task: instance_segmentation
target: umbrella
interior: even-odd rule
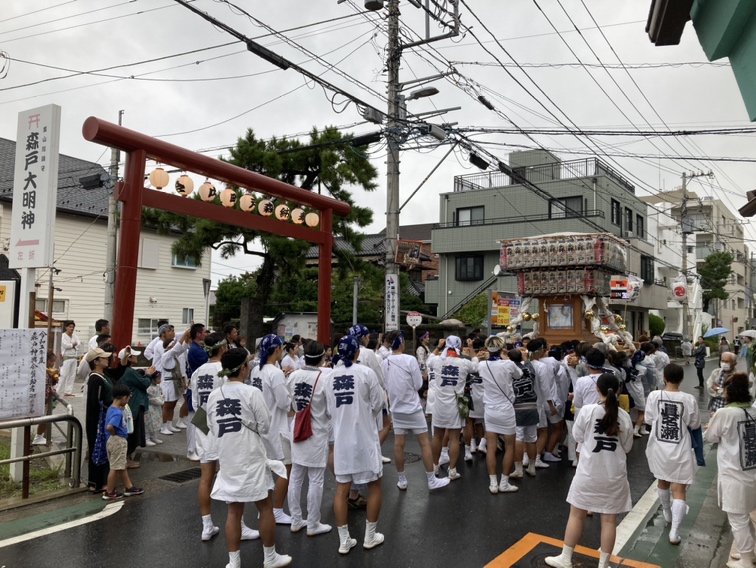
[[[747,330],[738,334],[740,336],[756,339],[756,330]]]
[[[730,330],[726,328],[722,327],[715,327],[708,331],[704,334],[704,338],[707,338],[716,336],[731,332],[730,331]]]

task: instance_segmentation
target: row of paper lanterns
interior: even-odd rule
[[[233,189],[228,187],[219,192],[211,182],[205,181],[198,189],[199,198],[205,202],[211,202],[219,196],[222,206],[229,208],[234,208],[238,200],[239,209],[245,212],[252,213],[256,210],[261,215],[267,217],[275,215],[278,220],[285,221],[289,220],[298,225],[304,224],[312,228],[317,227],[319,223],[319,215],[313,211],[308,212],[300,207],[291,208],[287,203],[275,204],[272,200],[263,198],[256,202],[256,196],[246,193],[239,197]],[[182,174],[175,183],[175,191],[183,197],[188,197],[194,192],[194,182],[188,175]],[[169,185],[169,174],[162,168],[157,168],[149,174],[149,180],[152,186],[159,190]]]

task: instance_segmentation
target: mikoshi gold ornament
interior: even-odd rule
[[[532,317],[530,313],[526,312],[525,311],[522,315],[522,319],[525,321],[530,321]]]
[[[534,321],[538,321],[540,318],[540,314],[538,313],[534,313],[533,315],[532,313],[531,319]]]

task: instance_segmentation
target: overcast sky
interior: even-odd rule
[[[80,125],[91,115],[115,122],[119,110],[125,110],[123,125],[192,150],[214,149],[208,155],[218,156],[250,127],[261,137],[292,135],[309,131],[313,126],[348,125],[364,121],[353,104],[344,109],[339,96],[335,110],[322,90],[292,70],[282,71],[245,50],[235,39],[172,0],[4,0],[0,26],[0,49],[6,58],[0,81],[0,137],[15,139],[17,113],[54,102],[62,107],[61,153],[107,165],[110,155],[105,148],[83,140]],[[729,65],[666,65],[707,61],[691,25],[687,26],[680,46],[657,48],[650,43],[644,29],[649,0],[539,0],[542,12],[533,0],[467,0],[461,7],[462,21],[529,92],[525,91],[470,34],[433,44],[436,51],[406,52],[400,73],[403,81],[434,74],[454,61],[459,72],[501,112],[494,114],[450,81],[437,80],[438,96],[408,103],[411,113],[456,106],[463,108],[431,121],[457,123],[457,127],[512,128],[506,117],[521,127],[561,127],[540,103],[555,113],[564,124],[589,129],[656,130],[752,126]],[[360,16],[352,5],[331,0],[235,0],[253,16],[278,31],[324,22],[284,34],[355,80],[351,82],[274,35],[260,38],[259,42],[378,108],[385,109],[385,10]],[[593,137],[588,144],[601,147],[610,166],[620,165],[642,194],[678,186],[682,171],[714,169],[715,179],[692,182],[690,188],[700,195],[713,195],[734,209],[745,203],[745,192],[753,188],[754,162],[683,161],[679,156],[743,157],[756,160],[752,134],[658,139],[621,136]],[[453,176],[477,171],[461,150],[448,158],[402,213],[401,224],[438,222],[438,194],[453,190]],[[449,149],[445,145],[433,150],[407,150],[402,153],[401,193],[403,202]],[[370,146],[371,159],[380,172],[379,189],[370,194],[356,190],[356,199],[376,212],[370,232],[380,231],[385,223],[385,151],[382,144]],[[194,5],[251,38],[269,33],[222,1],[195,0]],[[584,158],[589,149],[573,136],[534,136],[539,145],[557,151],[564,160]],[[474,137],[503,160],[512,149],[536,146],[536,142],[521,135],[494,134]],[[256,266],[255,258],[238,257],[213,263],[213,280]],[[402,0],[402,21],[407,38],[425,33],[422,12]],[[539,64],[578,64],[565,41],[584,64],[617,65],[661,64],[625,70]],[[373,124],[360,124],[348,130],[357,134],[377,130]],[[527,75],[512,66],[512,59],[526,67]],[[583,39],[574,30],[568,15],[581,30]],[[615,155],[636,154],[652,158],[619,157]],[[746,233],[751,240],[756,234],[748,227]],[[497,45],[485,27],[502,43]],[[590,78],[591,73],[607,94]]]

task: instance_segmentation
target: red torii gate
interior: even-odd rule
[[[117,199],[123,203],[120,227],[121,232],[117,265],[114,314],[112,329],[113,343],[118,346],[130,343],[132,338],[139,244],[143,206],[293,238],[317,244],[319,249],[318,314],[318,340],[326,345],[330,344],[331,288],[331,264],[334,239],[332,232],[333,215],[347,216],[352,208],[348,204],[182,148],[95,117],[89,117],[84,123],[82,131],[86,140],[121,150],[126,153],[125,176],[115,189]],[[270,196],[307,205],[320,212],[319,230],[200,201],[144,188],[146,164],[148,158],[239,187],[245,188]]]

